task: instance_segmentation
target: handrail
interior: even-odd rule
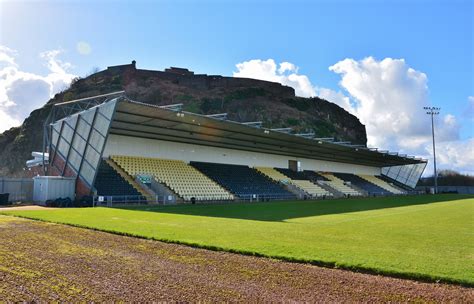
[[[125,93],[125,91],[116,91],[118,92],[106,93],[108,94],[97,95],[89,97],[81,98],[82,99],[77,99],[70,101],[63,102],[54,104],[54,106],[60,106],[64,105],[78,102],[87,100],[111,96]]]

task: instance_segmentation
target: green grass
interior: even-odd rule
[[[124,234],[212,249],[243,253],[322,265],[424,280],[457,283],[474,286],[474,200],[473,196],[451,195],[438,195],[315,201],[306,201],[213,205],[195,205],[131,208],[127,209],[97,208],[67,209],[32,211],[5,211],[0,213]]]

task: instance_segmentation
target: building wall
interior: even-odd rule
[[[46,201],[51,200],[55,200],[59,198],[65,198],[67,197],[74,201],[75,197],[76,179],[73,177],[67,177],[45,176],[39,176],[34,178],[34,182],[33,201],[43,205]]]
[[[16,202],[20,201],[25,202],[31,202],[33,198],[33,178],[16,178],[0,177],[0,193],[9,193],[9,197],[8,202]]]
[[[366,166],[300,158],[288,156],[266,154],[262,153],[236,150],[179,143],[157,140],[153,140],[110,134],[107,140],[103,156],[117,155],[140,156],[188,161],[197,161],[255,166],[279,167],[286,168],[289,160],[297,160],[301,162],[301,169],[309,170],[363,174],[380,174],[380,168]]]
[[[92,187],[86,183],[80,178],[78,178],[76,171],[69,165],[67,165],[61,155],[57,154],[53,160],[54,164],[49,167],[48,175],[53,176],[57,176],[72,177],[76,178],[76,182],[75,187],[76,191],[75,194],[77,199],[90,195],[92,192]],[[64,168],[64,173],[59,170],[59,168]],[[53,149],[52,154],[55,153]]]
[[[98,167],[112,117],[115,110],[116,101],[112,100],[84,111],[74,114],[56,122],[51,125],[51,154],[51,169],[49,174],[70,177],[78,177],[86,184],[88,188],[92,187]]]
[[[194,72],[181,68],[171,68],[164,71],[160,71],[136,69],[136,61],[131,64],[122,65],[109,67],[103,72],[112,75],[125,72],[124,79],[129,80],[136,78],[147,77],[156,78],[165,81],[169,81],[176,84],[187,87],[202,90],[210,90],[218,88],[236,89],[254,87],[262,88],[278,96],[291,98],[295,97],[295,93],[294,89],[276,82],[267,81],[248,78],[229,77],[218,75],[194,74]]]

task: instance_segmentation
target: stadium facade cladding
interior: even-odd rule
[[[49,152],[49,166],[45,166],[45,175],[76,177],[76,196],[88,195],[92,192],[99,165],[101,159],[113,155],[121,155],[181,160],[187,162],[194,161],[244,165],[249,166],[288,167],[288,161],[298,161],[302,169],[329,172],[378,175],[384,175],[404,185],[414,188],[427,164],[426,160],[351,144],[346,142],[336,143],[329,139],[310,138],[287,133],[283,130],[266,129],[258,125],[233,122],[224,119],[220,116],[207,116],[181,111],[180,106],[157,106],[133,101],[127,98],[122,91],[56,105],[45,126],[45,138],[43,152]],[[63,117],[57,120],[57,116]]]

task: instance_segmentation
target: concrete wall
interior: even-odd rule
[[[0,177],[0,193],[9,193],[9,202],[15,202],[20,201],[27,202],[31,202],[33,198],[33,178],[16,178]]]
[[[130,137],[110,134],[107,141],[103,156],[118,155],[138,156],[180,160],[187,161],[197,161],[255,166],[279,167],[288,168],[288,160],[297,160],[301,162],[301,169],[308,170],[362,174],[380,174],[380,168],[360,165],[348,164],[317,160],[299,158],[288,156],[275,155],[253,152],[202,146],[164,141]]]

